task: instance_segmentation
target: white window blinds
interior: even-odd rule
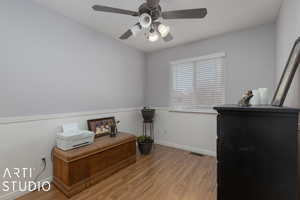
[[[225,53],[218,53],[197,58],[189,59],[175,62],[171,63],[172,84],[170,104],[173,109],[196,109],[212,107],[214,105],[224,104],[225,100],[224,65]]]

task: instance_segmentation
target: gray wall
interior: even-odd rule
[[[284,0],[280,11],[277,23],[277,57],[276,55],[277,63],[276,78],[277,82],[279,82],[281,75],[286,63],[294,42],[300,35],[300,0]],[[287,98],[285,104],[288,106],[296,107],[300,107],[300,70],[299,68],[297,74],[293,82]]]
[[[0,58],[0,117],[84,111],[112,108],[137,107],[144,104],[144,96],[146,104],[157,106],[167,106],[169,101],[169,61],[199,56],[206,54],[223,51],[227,52],[226,67],[226,103],[236,103],[244,91],[251,88],[264,87],[273,88],[275,74],[274,70],[275,62],[275,29],[273,24],[266,25],[238,32],[230,33],[207,40],[155,52],[145,55],[141,52],[124,45],[118,41],[103,35],[29,1],[11,0],[1,0],[0,5]]]
[[[266,87],[274,90],[275,70],[275,42],[276,36],[274,23],[253,28],[238,32],[230,33],[221,36],[187,45],[172,48],[154,52],[147,55],[147,69],[146,73],[147,75],[146,104],[156,106],[168,106],[169,100],[169,89],[170,85],[169,76],[170,61],[178,60],[187,58],[196,57],[207,54],[218,52],[226,52],[227,55],[226,60],[225,81],[226,85],[226,103],[237,103],[237,102],[245,91],[253,88]]]
[[[126,46],[115,40],[93,31],[62,16],[26,0],[0,0],[0,104],[0,117],[55,113],[71,112],[109,108],[115,108],[134,107],[144,105],[145,54],[141,52]]]

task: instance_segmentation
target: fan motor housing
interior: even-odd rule
[[[148,3],[146,3],[142,4],[139,8],[139,15],[141,15],[145,13],[148,13],[151,17],[153,21],[154,21],[160,18],[161,16],[161,6],[153,7],[155,8],[151,8],[146,4]]]

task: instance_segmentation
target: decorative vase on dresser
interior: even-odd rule
[[[214,109],[218,111],[217,128],[217,164],[217,182],[218,186],[217,197],[218,200],[298,200],[297,167],[297,149],[298,109],[268,106],[248,107],[242,107],[231,105],[215,107]]]

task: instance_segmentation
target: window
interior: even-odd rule
[[[218,53],[216,54],[208,55],[197,58],[190,59],[173,62],[171,64],[172,83],[170,104],[171,104],[172,109],[179,110],[195,110],[203,108],[210,108],[215,105],[224,104],[225,100],[224,65],[225,53]]]

